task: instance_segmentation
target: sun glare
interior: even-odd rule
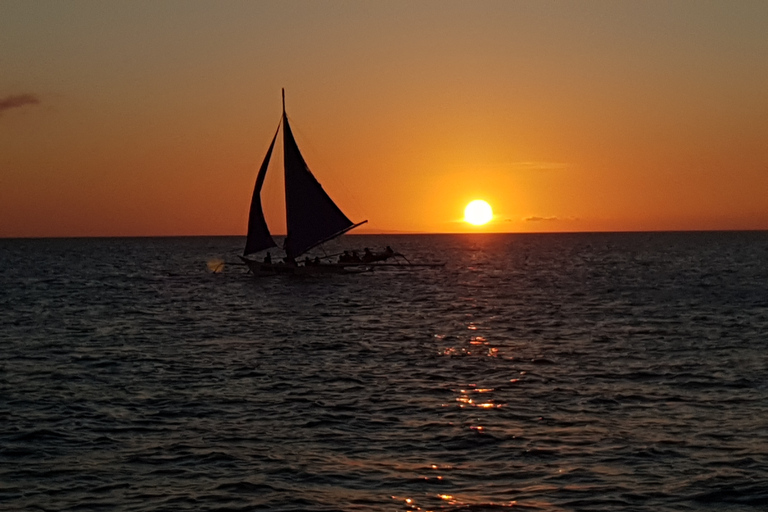
[[[464,220],[469,223],[475,225],[482,225],[488,223],[493,217],[492,207],[484,200],[474,200],[467,205],[464,211]]]

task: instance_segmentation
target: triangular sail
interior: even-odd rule
[[[287,226],[287,236],[284,248],[289,258],[295,258],[315,246],[347,231],[355,226],[331,199],[310,171],[303,158],[295,141],[283,107],[284,166]]]
[[[264,217],[261,201],[260,193],[263,186],[274,145],[279,131],[280,125],[279,124],[266,155],[258,173],[251,202],[246,243],[243,255],[248,255],[266,249],[277,246],[270,233]]]

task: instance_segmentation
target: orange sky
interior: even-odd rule
[[[364,232],[400,232],[768,229],[768,2],[758,1],[414,1],[361,2],[351,1],[135,1],[129,2],[4,0],[0,32],[0,237],[244,234],[254,177],[280,118],[280,89],[285,86],[288,112],[299,146],[313,172],[352,221],[369,220]],[[460,221],[465,204],[480,197],[494,206],[495,221],[479,229]],[[268,222],[280,233],[282,224],[282,193],[274,169],[265,188]]]

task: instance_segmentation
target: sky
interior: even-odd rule
[[[286,107],[296,139],[312,172],[352,221],[368,220],[361,233],[630,231],[768,229],[768,2],[692,0],[597,1],[447,0],[326,1],[76,0],[0,0],[0,237],[244,235],[255,176],[281,117],[280,88],[286,89]],[[262,200],[273,232],[285,232],[280,169],[271,169]],[[462,221],[464,206],[475,198],[491,203],[495,219],[479,228]]]

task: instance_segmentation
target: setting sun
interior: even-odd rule
[[[488,223],[493,217],[492,207],[484,200],[474,200],[467,205],[464,212],[464,220],[469,223],[475,225],[482,225]]]

